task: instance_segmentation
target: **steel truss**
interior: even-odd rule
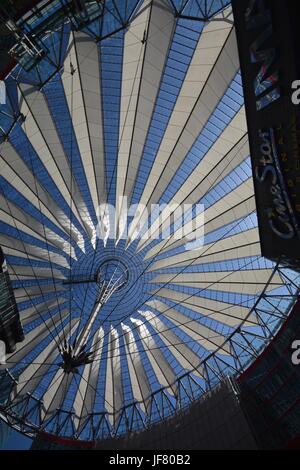
[[[80,418],[73,412],[59,408],[49,417],[43,418],[45,409],[43,401],[31,394],[19,398],[13,393],[18,382],[18,377],[14,376],[6,369],[2,374],[0,384],[0,416],[11,426],[29,436],[33,436],[42,430],[63,437],[69,437],[87,440],[104,439],[147,428],[157,422],[183,410],[196,400],[203,398],[214,389],[227,376],[236,377],[248,367],[273,338],[281,324],[285,321],[298,296],[298,287],[294,282],[290,271],[280,266],[275,266],[269,281],[242,324],[226,338],[226,345],[230,346],[231,358],[222,356],[222,345],[214,352],[205,357],[194,370],[184,374],[166,388],[162,388],[155,391],[142,402],[134,402],[125,406],[111,414],[107,412],[95,412],[90,414],[78,425]],[[20,54],[20,64],[24,67],[36,69],[41,89],[63,66],[63,37],[65,29],[83,30],[98,42],[126,28],[135,16],[141,0],[132,1],[132,7],[125,17],[120,12],[117,0],[90,1],[52,0],[33,10],[17,23],[18,32],[24,34],[32,43],[44,48],[45,54],[36,56],[34,61],[27,62],[29,51]],[[213,0],[168,0],[173,8],[175,17],[189,19],[193,21],[210,21],[217,11],[213,10]],[[42,40],[50,31],[58,33],[60,40],[56,63],[48,55]],[[279,275],[284,281],[284,292],[277,294],[268,289],[275,275]],[[14,126],[24,116],[14,115],[7,129],[0,129],[0,138],[6,139]],[[48,61],[53,66],[47,77],[39,71],[40,61]],[[258,326],[252,329],[244,324],[252,316],[256,318]],[[231,2],[225,0],[217,3],[223,8]],[[99,34],[90,26],[97,21]],[[115,20],[106,23],[107,17]],[[94,277],[88,282],[95,282]],[[77,279],[73,282],[82,282]],[[21,73],[19,69],[16,74]]]
[[[13,59],[20,63],[24,69],[28,71],[35,67],[48,52],[42,43],[43,37],[51,32],[60,30],[65,23],[69,22],[74,30],[88,29],[94,36],[96,41],[100,41],[114,34],[127,28],[136,15],[142,0],[133,0],[131,8],[127,10],[126,15],[122,14],[119,1],[115,0],[51,0],[39,4],[20,19],[15,21],[6,13],[1,12],[2,21],[6,26],[10,41],[9,53]],[[224,9],[231,2],[227,0],[221,0],[219,8],[214,8],[214,0],[167,0],[174,10],[174,17],[204,22],[211,21],[216,14]],[[96,22],[98,23],[98,34],[89,27]],[[7,47],[7,38],[0,39],[0,50],[2,41],[6,40],[3,47]],[[225,16],[221,20],[227,20]]]
[[[263,291],[253,306],[243,324],[254,314],[257,319],[260,332],[252,331],[242,325],[238,328],[226,339],[226,343],[230,345],[232,360],[222,357],[220,351],[225,343],[199,363],[197,368],[183,375],[167,388],[162,388],[154,392],[143,402],[134,402],[115,411],[113,415],[107,412],[93,413],[88,415],[78,430],[78,423],[79,417],[73,412],[58,408],[53,415],[44,420],[42,418],[44,408],[42,400],[37,399],[34,395],[28,394],[20,399],[14,396],[13,392],[18,382],[7,369],[2,374],[1,381],[3,385],[2,392],[0,386],[0,403],[2,398],[0,409],[1,417],[11,426],[17,430],[31,437],[42,430],[59,436],[87,440],[96,440],[120,436],[124,434],[148,428],[155,423],[172,416],[176,413],[181,412],[196,400],[204,399],[206,395],[216,388],[221,381],[228,377],[236,378],[243,373],[273,339],[279,329],[288,316],[299,295],[299,290],[292,278],[290,271],[283,267],[277,265]],[[285,293],[280,295],[268,291],[268,287],[276,273],[285,281]]]
[[[63,45],[65,36],[70,30],[77,31],[83,31],[90,36],[98,43],[128,28],[131,22],[137,17],[140,6],[144,0],[132,0],[132,4],[126,15],[122,16],[118,4],[118,0],[48,0],[39,4],[18,20],[11,19],[10,14],[0,7],[0,22],[6,25],[7,32],[6,36],[0,36],[0,51],[7,48],[13,60],[11,69],[16,63],[20,65],[12,72],[11,79],[16,82],[23,69],[26,73],[35,70],[40,90],[55,77],[63,68]],[[227,16],[231,14],[231,8],[223,11],[225,7],[230,4],[230,0],[221,0],[219,8],[213,10],[214,0],[166,0],[174,10],[174,17],[192,21],[208,22],[213,21],[229,21]],[[0,137],[2,141],[6,141],[17,123],[23,123],[25,116],[16,112],[10,119],[5,129],[0,127]],[[56,47],[45,45],[44,39],[52,36],[58,34],[59,42]],[[58,52],[57,56],[52,52],[55,48]],[[219,13],[220,18],[214,18]]]

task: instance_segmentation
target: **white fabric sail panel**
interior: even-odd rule
[[[33,175],[9,142],[6,142],[0,145],[0,155],[1,175],[21,193],[28,201],[34,205],[37,210],[41,210],[47,218],[56,225],[60,226],[61,229],[67,233],[67,226],[68,228],[66,217],[63,213],[63,219],[57,218],[62,212],[50,196],[35,179]]]
[[[176,379],[176,375],[174,371],[161,350],[158,346],[155,340],[146,325],[142,321],[131,318],[131,320],[138,333],[143,344],[144,349],[147,355],[156,376],[157,380],[163,387],[167,387],[169,392],[173,395],[176,394],[177,388],[175,383]]]
[[[46,420],[50,417],[55,413],[56,413],[57,409],[62,407],[63,402],[67,394],[72,381],[74,380],[73,374],[65,374],[62,369],[58,369],[56,373],[48,387],[45,393],[42,397],[43,402],[42,415],[42,419]],[[75,324],[75,328],[72,330],[75,330],[76,326]]]
[[[202,228],[204,237],[211,232],[242,218],[254,212],[256,208],[255,203],[254,192],[252,178],[251,178],[226,195],[214,204],[202,212],[190,221],[184,224],[171,234],[167,240],[164,239],[156,244],[152,249],[148,250],[143,259],[149,259],[154,257],[161,253],[178,247],[184,245],[190,241],[194,231]]]
[[[41,416],[43,421],[49,419],[52,415],[56,413],[57,409],[62,407],[63,402],[71,383],[74,378],[72,374],[65,374],[62,369],[58,369],[54,377],[50,383],[45,393],[42,397],[43,402],[43,406],[41,412]]]
[[[0,367],[0,369],[12,367],[20,361],[38,345],[45,338],[50,336],[55,337],[56,331],[56,325],[60,325],[59,324],[61,320],[65,320],[67,316],[69,311],[68,309],[64,309],[64,310],[54,315],[50,318],[46,320],[26,334],[24,341],[16,344],[16,351],[12,353],[7,355],[7,363]]]
[[[187,307],[196,312],[202,315],[220,322],[229,326],[237,327],[243,321],[247,326],[259,324],[252,313],[250,318],[248,319],[250,312],[250,308],[241,305],[237,305],[210,299],[195,295],[180,292],[166,288],[161,288],[158,293],[155,291],[152,293],[161,298],[165,298]]]
[[[54,224],[67,234],[71,234],[72,237],[78,245],[79,248],[83,246],[82,236],[54,201],[48,192],[42,187],[28,168],[19,156],[13,147],[8,141],[0,145],[0,155],[1,175],[21,193],[31,204]],[[10,206],[10,202],[8,202],[7,206]]]
[[[179,204],[194,204],[198,202],[203,194],[200,181],[215,168],[219,161],[223,159],[224,155],[228,152],[244,137],[247,132],[247,126],[244,106],[236,115],[222,133],[218,139],[197,166],[192,173],[186,180],[169,203],[169,206]],[[146,246],[151,240],[150,236],[147,239],[147,234],[151,234],[153,238],[159,234],[160,228],[154,230],[150,227],[145,236],[145,240],[141,240],[139,243],[139,249]],[[162,211],[160,217],[161,223],[163,223],[169,215],[169,207]]]
[[[23,221],[19,221],[13,212],[9,213],[0,209],[0,220],[18,231],[18,233],[23,233],[36,239],[44,243],[49,249],[53,248],[57,248],[47,237],[43,230],[39,231],[34,230],[29,226],[24,224]],[[64,255],[71,256],[76,260],[75,250],[69,246],[71,245],[67,242],[64,242],[62,247],[63,249]],[[12,211],[14,209],[11,207]]]
[[[217,106],[239,69],[238,56],[234,29],[231,29],[223,48],[220,53],[219,46],[205,49],[200,48],[201,40],[205,41],[205,36],[213,33],[215,41],[217,39],[219,30],[212,32],[208,32],[205,28],[194,55],[175,108],[178,112],[179,117],[186,112],[188,101],[186,96],[182,93],[187,86],[187,94],[196,87],[200,87],[204,83],[204,85],[193,108],[183,128],[179,128],[180,133],[177,139],[174,139],[174,145],[169,153],[168,161],[162,171],[161,177],[157,182],[147,203],[156,203],[162,195],[166,187],[171,181],[183,160],[190,150],[211,116],[212,112]],[[203,61],[207,60],[204,53],[208,51],[214,56],[213,59],[215,62],[211,63],[212,58],[208,60],[208,64],[204,65]],[[219,79],[220,71],[225,69],[229,69],[225,74],[221,83]],[[204,82],[200,78],[203,72],[203,67],[205,71]],[[226,28],[222,30],[222,34],[227,33]],[[215,54],[219,54],[216,59]],[[220,23],[216,23],[220,27]],[[215,67],[212,69],[214,63]]]
[[[70,164],[61,142],[53,119],[50,112],[45,95],[37,88],[31,85],[23,84],[18,84],[23,97],[26,102],[43,137],[51,154],[52,159],[54,159],[57,167],[69,192],[69,202],[72,198],[72,206],[77,207],[77,214],[88,234],[92,237],[94,229],[90,214],[86,205],[76,181],[71,172]]]
[[[23,310],[19,309],[20,317],[22,325],[24,326],[33,321],[40,318],[44,318],[51,310],[57,307],[61,307],[66,301],[66,299],[62,297],[55,296],[55,298],[45,301],[41,296],[39,304],[38,302],[35,306],[29,307]]]
[[[144,412],[149,413],[151,403],[149,398],[151,393],[151,388],[148,377],[146,372],[132,331],[130,327],[124,324],[122,324],[123,333],[128,366],[132,387],[133,395],[136,401],[140,403],[141,408]]]
[[[253,257],[258,259],[261,255],[260,241],[258,240],[252,243],[245,243],[244,245],[234,248],[222,249],[212,254],[208,253],[203,254],[198,260],[197,258],[193,261],[191,265],[200,265],[202,264],[219,262],[231,260],[238,260],[244,258],[249,258]],[[246,268],[251,262],[246,262],[241,265]],[[177,266],[184,266],[186,263],[181,263]]]
[[[204,195],[212,189],[227,176],[249,157],[250,152],[249,147],[248,136],[246,132],[245,134],[229,152],[225,153],[221,160],[217,161],[215,166],[212,167],[211,171],[206,174],[201,176],[198,181],[198,185],[194,188],[191,188],[188,198],[188,203],[198,203]],[[249,207],[253,208],[253,203],[249,203]],[[210,230],[206,227],[206,233]],[[249,213],[252,211],[249,208]]]
[[[91,358],[93,362],[84,366],[81,378],[79,380],[78,390],[74,400],[75,422],[78,431],[79,433],[86,420],[93,411],[94,404],[98,397],[97,386],[99,378],[99,371],[103,350],[103,339],[104,333],[102,327],[94,335],[90,352],[92,353]]]
[[[152,168],[146,185],[140,200],[141,204],[147,205],[158,201],[166,186],[171,180],[174,173],[195,141],[204,125],[210,116],[213,109],[217,106],[220,97],[226,90],[239,67],[238,62],[238,56],[233,29],[231,24],[221,21],[216,21],[205,26],[201,35],[186,76],[178,97],[164,136]],[[214,81],[214,66],[218,60],[224,62],[228,61],[231,66],[231,76],[227,83],[222,85],[216,94],[216,86],[209,88],[210,79]],[[130,239],[139,220],[138,218],[132,223],[132,230],[129,234]],[[207,57],[204,56],[207,51]]]
[[[89,36],[80,32],[73,32],[70,37],[70,41],[68,49],[68,53],[65,59],[62,81],[74,130],[86,176],[95,211],[95,213],[101,202],[105,202],[105,179],[103,130],[102,125],[102,106],[100,72],[100,63],[97,43]]]
[[[69,268],[69,264],[66,258],[63,256],[43,248],[30,244],[8,235],[0,234],[0,244],[7,256],[8,254],[8,250],[11,249],[20,251],[22,253],[26,253],[28,257],[35,257],[41,260],[57,264],[68,269]]]
[[[222,158],[217,160],[216,165],[212,167],[210,172],[200,177],[198,182],[198,186],[190,193],[189,197],[191,201],[198,202],[199,190],[201,191],[200,197],[206,194],[233,171],[243,162],[247,159],[249,159],[250,152],[248,139],[248,135],[246,132],[243,137],[231,148],[229,152],[223,154]]]
[[[148,271],[154,271],[158,269],[175,266],[191,266],[195,264],[199,264],[208,262],[223,261],[230,259],[238,259],[242,257],[260,256],[260,251],[256,245],[259,245],[259,236],[257,228],[254,228],[231,236],[228,233],[228,236],[220,239],[213,243],[208,244],[196,250],[184,251],[184,252],[155,261],[149,265]],[[247,247],[246,252],[242,249]]]
[[[188,371],[192,369],[195,369],[194,375],[201,377],[201,373],[196,370],[200,364],[200,357],[190,348],[188,343],[184,342],[174,331],[167,327],[160,318],[151,311],[147,310],[139,313],[147,319],[147,320],[153,327],[164,342],[168,347],[184,370]]]
[[[139,85],[138,95],[134,119],[134,125],[130,144],[128,166],[124,188],[124,195],[130,197],[133,189],[142,154],[146,140],[160,85],[175,25],[174,13],[168,0],[154,0],[151,4],[149,12],[149,24],[141,25],[144,31],[132,24],[133,41],[145,34],[145,40],[143,57],[143,61]],[[126,53],[126,42],[131,34],[130,27],[125,36],[125,55]],[[141,7],[146,9],[147,1]],[[120,152],[120,159],[124,155]]]
[[[105,397],[106,407],[109,413],[109,419],[112,425],[116,423],[122,406],[123,400],[122,375],[118,332],[112,328],[109,334],[108,347],[107,365],[106,374],[106,382]]]
[[[173,274],[161,274],[155,277],[152,282],[157,284],[161,284],[165,285],[170,283],[176,285],[187,286],[199,289],[238,293],[242,294],[257,295],[267,286],[267,290],[278,288],[283,286],[283,282],[279,275],[272,276],[273,270],[269,269],[252,270],[248,269],[231,272],[222,271],[216,272],[207,272],[196,275],[193,273],[182,273],[177,275]]]
[[[61,344],[65,337],[68,339],[69,335],[65,335],[64,331],[62,331],[56,336],[56,341],[53,339],[42,351],[35,359],[34,361],[23,370],[18,379],[18,383],[12,393],[11,400],[15,398],[24,396],[28,393],[33,392],[36,388],[38,384],[47,373],[53,363],[59,354],[57,348],[56,343]],[[72,319],[71,322],[71,331],[73,334],[78,323],[78,320]]]
[[[95,401],[98,398],[97,385],[99,378],[99,372],[100,362],[102,358],[103,350],[103,343],[104,331],[101,327],[95,335],[95,341],[94,345],[95,349],[94,348],[95,360],[91,365],[89,379],[89,386],[86,392],[85,399],[85,407],[91,410],[92,412]]]
[[[17,230],[18,232],[22,232],[36,239],[45,243],[47,243],[44,236],[43,237],[43,232],[37,232],[33,230],[30,226],[26,225],[15,217],[13,213],[11,214],[0,209],[0,220],[6,224]],[[53,246],[49,241],[48,243],[49,247]]]
[[[29,264],[30,263],[33,261],[41,261],[41,259],[40,257],[36,257],[32,255],[29,256],[28,254],[23,251],[18,251],[18,249],[12,248],[6,246],[4,250],[5,252],[5,256],[14,256],[22,258],[28,260]]]
[[[213,219],[203,225],[203,220],[201,215],[197,218],[192,219],[193,227],[184,225],[186,231],[180,239],[171,236],[169,240],[163,240],[146,253],[144,259],[154,258],[160,254],[176,248],[181,247],[184,245],[191,246],[186,244],[193,242],[195,237],[195,248],[198,242],[202,242],[204,237],[204,244],[205,242],[205,236],[214,231],[221,228],[226,224],[234,223],[235,221],[244,219],[249,215],[254,213],[256,209],[255,199],[254,195],[244,201],[242,201],[236,206],[224,213],[221,213]],[[195,229],[203,231],[203,238],[196,238],[194,231]],[[228,229],[228,235],[230,235],[230,229]],[[204,211],[204,216],[206,220],[206,214]],[[238,221],[235,226],[238,227]]]
[[[44,296],[50,293],[55,293],[60,295],[62,293],[67,290],[63,286],[60,282],[49,284],[43,284],[36,280],[36,285],[32,286],[22,287],[18,287],[14,289],[14,294],[17,301],[31,300],[32,297],[37,296]]]
[[[55,269],[29,266],[25,266],[15,265],[12,263],[8,263],[8,270],[10,274],[10,280],[24,280],[37,279],[35,278],[42,279],[47,279],[64,280],[67,278],[59,270]]]
[[[13,217],[17,221],[27,226],[36,234],[43,234],[44,238],[51,244],[57,248],[62,250],[71,255],[75,259],[77,259],[74,249],[67,240],[64,239],[32,216],[23,210],[23,206],[22,208],[10,201],[0,194],[0,210]]]
[[[61,158],[63,164],[58,164],[56,146],[55,148],[53,142],[51,148],[47,141],[46,137],[43,133],[43,129],[40,128],[34,110],[29,107],[25,99],[23,99],[22,91],[19,89],[20,108],[21,112],[26,116],[26,121],[21,125],[32,147],[35,151],[42,163],[43,163],[60,192],[66,204],[70,207],[71,196],[70,187],[70,182],[67,177],[68,173],[65,173],[64,169],[67,164],[63,155]],[[61,209],[57,207],[55,213],[55,215],[68,234],[70,231],[68,219]],[[72,203],[72,210],[75,216],[84,229],[84,225],[79,212],[75,204]],[[43,105],[42,110],[47,106],[43,95],[35,90],[35,97],[37,93],[40,100],[42,100]],[[71,227],[72,231],[76,237],[77,228]],[[60,145],[58,149],[61,155],[64,153]],[[52,131],[55,124],[50,120]],[[56,151],[54,159],[52,152]],[[21,177],[24,173],[20,173]],[[48,109],[46,112],[49,113]],[[41,194],[39,190],[39,195]]]
[[[124,37],[124,45],[121,94],[119,131],[119,140],[116,196],[117,214],[121,212],[120,199],[124,194],[127,173],[132,142],[136,121],[136,111],[139,101],[139,96],[142,78],[144,58],[146,48],[143,40],[148,29],[151,10],[151,0],[146,0],[142,5],[140,12],[131,23]]]
[[[186,334],[208,351],[215,351],[220,349],[221,353],[226,355],[231,354],[230,346],[226,342],[226,338],[216,331],[203,324],[196,321],[178,311],[176,308],[172,308],[162,301],[155,300],[147,302],[148,305],[158,311],[162,317],[164,316],[174,323]]]
[[[228,224],[233,224],[236,220],[236,227],[240,226],[238,221],[246,219],[248,215],[252,214],[256,211],[255,198],[253,194],[252,195],[243,200],[242,200],[233,207],[224,212],[219,214],[220,215],[215,214],[215,217],[208,221],[204,225],[204,233],[210,233]]]
[[[234,220],[238,220],[238,217],[232,218],[232,214],[230,218],[226,216],[232,212],[235,212],[235,208],[242,204],[246,204],[247,201],[254,196],[253,180],[250,178],[244,182],[223,197],[217,202],[205,210],[205,227],[209,225],[209,230],[207,230],[207,233],[212,232],[211,231],[226,225],[230,222]],[[221,215],[223,224],[219,223],[215,225],[210,224],[215,220],[219,219]]]

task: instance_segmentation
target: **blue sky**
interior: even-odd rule
[[[32,440],[15,431],[12,431],[8,439],[2,448],[2,450],[28,450],[31,446]],[[2,423],[0,423],[0,427],[5,425]]]

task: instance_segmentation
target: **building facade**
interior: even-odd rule
[[[15,299],[9,276],[7,270],[5,258],[2,250],[0,247],[0,340],[5,343],[6,351],[7,354],[12,353],[16,347],[16,343],[20,342],[24,340],[24,334],[20,320],[18,308]]]

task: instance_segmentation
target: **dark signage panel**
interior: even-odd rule
[[[300,271],[300,103],[300,46],[299,33],[300,3],[288,0],[232,0],[244,88],[245,102],[257,208],[262,254],[270,259],[281,262]]]
[[[24,340],[24,334],[21,323],[18,309],[14,295],[13,289],[10,280],[4,255],[0,246],[0,340],[4,342],[6,347],[6,353],[11,353],[15,351],[16,347],[16,343]]]

